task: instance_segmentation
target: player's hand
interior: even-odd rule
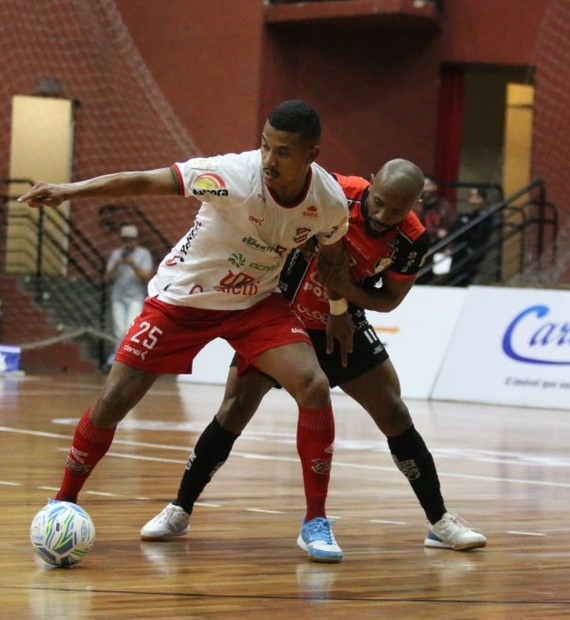
[[[333,353],[335,340],[338,341],[340,349],[342,366],[346,367],[348,363],[348,354],[353,352],[354,324],[351,316],[347,311],[340,315],[328,315],[326,332],[327,342],[327,354]]]
[[[49,184],[45,183],[38,183],[33,186],[31,190],[18,198],[18,202],[26,203],[31,207],[38,207],[45,206],[56,207],[69,198],[69,196],[65,189],[62,185]]]
[[[317,253],[317,249],[314,237],[313,237],[299,247],[298,249],[303,255],[304,259],[309,263]]]

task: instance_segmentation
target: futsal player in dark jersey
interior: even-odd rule
[[[327,265],[321,260],[319,273],[316,259],[298,250],[290,255],[282,273],[280,286],[307,328],[321,365],[332,387],[337,385],[365,409],[385,436],[395,464],[409,482],[428,519],[428,533],[424,542],[425,546],[462,550],[486,546],[486,537],[473,530],[446,509],[434,461],[421,436],[415,428],[410,414],[400,395],[399,379],[386,351],[363,311],[389,312],[398,306],[412,286],[430,243],[424,227],[412,210],[423,190],[423,174],[419,168],[407,160],[397,159],[386,163],[370,182],[362,178],[335,175],[349,201],[350,214],[349,229],[343,240],[348,266],[341,278],[336,270],[334,281],[326,282],[328,291],[340,299],[328,300],[322,282],[327,280]],[[186,534],[194,504],[204,487],[227,458],[234,442],[256,411],[263,397],[275,384],[271,377],[254,370],[238,376],[237,367],[231,366],[223,402],[215,417],[198,440],[182,478],[177,498],[142,528],[141,535],[145,540],[162,540]],[[303,539],[302,530],[297,543],[313,561],[338,562],[344,555],[335,540],[315,546]],[[330,314],[345,316],[347,329],[354,334],[351,353],[342,352],[326,329]]]

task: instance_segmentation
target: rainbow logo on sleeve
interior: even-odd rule
[[[229,193],[222,178],[218,175],[212,172],[208,172],[199,175],[194,181],[191,187],[192,195],[199,197],[206,195],[206,194],[218,196],[228,196]]]

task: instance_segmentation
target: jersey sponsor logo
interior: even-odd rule
[[[328,295],[325,294],[325,291],[323,286],[319,279],[317,271],[312,271],[309,276],[304,283],[302,290],[305,291],[311,291],[316,297],[328,299]]]
[[[235,266],[240,268],[244,266],[246,262],[246,259],[244,255],[240,253],[234,252],[228,257],[228,261]]]
[[[267,245],[261,242],[253,237],[243,237],[242,241],[245,245],[256,250],[266,253],[275,252],[279,257],[283,257],[289,250],[285,247],[277,244],[271,245]]]
[[[237,295],[250,296],[255,295],[258,290],[255,279],[242,272],[235,274],[230,270],[226,276],[220,280],[220,284],[213,289],[219,292]]]
[[[300,318],[306,317],[312,320],[320,323],[326,326],[327,323],[328,313],[324,313],[317,310],[313,310],[302,304],[299,303],[295,305],[295,311],[302,317]]]
[[[172,259],[180,257],[179,258],[178,262],[184,262],[183,258],[179,254],[187,255],[190,248],[193,240],[197,235],[202,226],[201,221],[196,220],[186,236],[186,240],[177,248],[178,254],[172,255]]]
[[[264,220],[264,218],[258,218],[252,215],[251,214],[248,218],[248,220],[253,222],[258,225],[259,225],[260,227]]]
[[[183,255],[187,255],[193,241],[202,225],[199,221],[196,221],[189,231],[184,242],[179,248],[175,248],[175,252],[171,253],[165,258],[164,263],[165,266],[173,266],[180,263],[185,263]]]
[[[260,263],[254,262],[248,263],[248,267],[254,269],[258,271],[263,271],[268,272],[282,267],[280,262],[273,265],[268,265]],[[246,264],[246,258],[243,254],[238,252],[234,252],[229,256],[228,261],[236,267],[241,268]]]
[[[304,227],[300,227],[302,228],[297,228],[295,234],[293,238],[296,244],[301,244],[303,243],[307,240],[312,229],[310,228]]]
[[[266,265],[259,263],[253,262],[248,265],[248,267],[259,271],[263,271],[267,272],[272,271],[281,267],[280,263],[273,265]]]
[[[229,193],[222,178],[218,175],[212,172],[208,172],[198,176],[192,184],[191,189],[192,194],[196,196],[202,196],[206,194],[221,196],[228,196]]]
[[[301,214],[305,217],[312,217],[310,218],[318,217],[318,209],[315,205],[311,205]]]

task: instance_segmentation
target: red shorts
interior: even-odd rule
[[[246,310],[223,311],[171,305],[153,298],[146,299],[142,311],[131,324],[116,354],[115,360],[147,372],[158,374],[168,373],[177,374],[191,373],[194,358],[206,344],[218,337],[225,339],[247,363],[256,366],[258,356],[266,350],[297,342],[305,342],[311,345],[311,341],[301,322],[292,311],[287,301],[279,294],[274,294]]]

